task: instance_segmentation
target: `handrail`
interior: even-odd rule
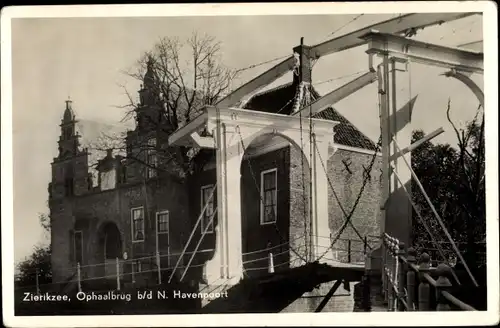
[[[461,310],[466,311],[477,311],[474,307],[460,300],[449,291],[453,285],[448,278],[453,272],[451,268],[445,263],[441,263],[436,267],[430,267],[431,262],[430,257],[427,253],[422,253],[417,264],[416,251],[410,247],[406,252],[403,243],[392,237],[385,233],[383,241],[384,250],[382,254],[385,254],[382,273],[385,297],[388,302],[390,311],[431,311],[431,287],[436,291],[436,311],[447,311],[451,309],[450,304]],[[418,293],[415,288],[417,283],[418,276]],[[418,305],[415,303],[418,298]]]
[[[448,301],[462,310],[467,311],[475,311],[477,310],[473,307],[465,303],[454,296],[449,292],[447,291],[443,291],[442,294]]]

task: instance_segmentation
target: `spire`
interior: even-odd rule
[[[154,70],[153,65],[154,65],[154,61],[152,57],[150,56],[148,59],[147,64],[147,68],[146,72],[144,76],[144,88],[146,88],[151,89],[154,85],[155,78],[153,70]]]
[[[68,95],[68,100],[65,101],[66,105],[66,106],[63,117],[63,122],[68,123],[66,122],[71,122],[75,120],[75,115],[72,108],[72,101]]]

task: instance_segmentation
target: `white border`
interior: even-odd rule
[[[200,191],[200,211],[203,210],[204,206],[205,206],[204,201],[204,191],[208,189],[213,189],[214,185],[212,184],[207,185],[201,186]],[[200,233],[203,234],[212,234],[214,231],[214,223],[212,219],[211,227],[204,233],[204,228],[203,224],[205,217],[205,212],[204,212],[200,222]],[[213,194],[210,201],[212,202],[212,208],[214,204],[215,206],[214,199],[214,195]],[[212,210],[214,210],[213,207]]]
[[[266,170],[261,172],[260,177],[260,224],[261,226],[265,225],[274,224],[277,222],[277,206],[278,202],[277,200],[278,194],[277,196],[278,186],[277,181],[278,173],[277,168],[271,168],[273,169]],[[275,221],[265,222],[264,221],[264,175],[270,173],[275,171],[275,183],[276,203],[274,207],[275,207]]]
[[[144,206],[138,206],[140,207],[135,207],[130,209],[130,220],[131,238],[131,242],[133,243],[137,243],[144,242],[146,233],[145,230],[145,217]],[[143,237],[145,237],[141,240],[135,240],[134,235],[134,230],[135,224],[134,226],[133,211],[135,210],[139,210],[137,209],[142,209],[143,214],[142,223]]]
[[[358,326],[362,325],[381,326],[395,326],[411,324],[417,322],[421,325],[488,325],[498,323],[499,319],[498,230],[498,97],[497,93],[498,67],[497,9],[493,1],[447,1],[405,2],[394,2],[306,3],[244,4],[123,5],[28,6],[2,8],[1,31],[1,96],[2,208],[2,225],[3,299],[7,300],[3,305],[4,325],[9,326],[25,327],[44,326],[58,327],[77,326],[141,326],[146,322],[151,326],[165,326],[167,322],[173,326],[199,326],[201,318],[206,326],[230,325],[236,321],[242,326],[259,324],[268,325],[316,325],[320,326],[341,325]],[[387,313],[381,312],[329,313],[249,314],[205,315],[201,317],[194,315],[153,315],[38,317],[14,317],[14,303],[9,301],[14,293],[13,284],[13,237],[12,118],[11,19],[23,17],[122,17],[248,15],[338,14],[408,12],[448,12],[478,11],[483,13],[484,49],[485,57],[484,88],[488,118],[486,122],[486,167],[488,176],[486,180],[487,226],[488,294],[488,312],[447,312],[433,313],[411,312]]]

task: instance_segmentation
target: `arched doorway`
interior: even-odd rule
[[[246,146],[240,166],[241,180],[241,208],[242,256],[243,268],[246,275],[253,276],[268,273],[270,257],[272,258],[275,271],[301,265],[310,254],[311,215],[310,206],[310,178],[311,174],[308,159],[300,147],[294,142],[279,134],[264,134],[253,139],[250,144]]]
[[[117,263],[116,258],[121,259],[123,251],[122,248],[122,239],[121,234],[116,224],[109,221],[102,224],[98,231],[98,250],[97,255],[98,259],[98,263],[102,263],[102,269],[100,270],[103,276],[109,279],[115,279],[116,275]]]

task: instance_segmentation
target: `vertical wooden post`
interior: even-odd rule
[[[389,311],[393,311],[394,309],[394,290],[393,286],[394,272],[394,257],[393,250],[394,252],[392,238],[389,237],[388,242],[388,252],[389,250],[388,259],[388,307]]]
[[[385,233],[383,236],[382,249],[382,255],[383,259],[382,272],[383,288],[382,286],[383,291],[384,301],[387,302],[387,270],[386,272],[387,266],[387,241]]]
[[[156,253],[156,254],[157,274],[158,272],[158,284],[160,284],[162,283],[161,274],[161,269],[160,254],[158,250]]]
[[[274,273],[274,265],[273,256],[272,252],[269,253],[268,262],[268,273]]]
[[[406,299],[408,307],[408,311],[415,311],[415,284],[416,274],[412,267],[412,264],[416,264],[416,251],[411,246],[408,250],[408,254],[407,259],[408,266],[406,275],[407,297]]]
[[[436,311],[450,311],[451,309],[449,304],[445,298],[442,293],[444,291],[448,291],[452,286],[452,285],[448,277],[452,273],[450,268],[446,263],[442,263],[437,266],[436,273],[438,274],[438,278],[436,282],[436,294],[437,306]]]
[[[78,291],[80,292],[82,291],[81,282],[81,269],[79,261],[77,264],[77,281]]]
[[[391,288],[393,304],[393,311],[397,311],[398,309],[397,305],[398,299],[397,283],[398,277],[398,265],[399,265],[397,256],[398,248],[399,241],[395,238],[392,239],[391,250],[392,259],[391,274],[391,279],[392,283],[391,284]]]
[[[132,267],[131,274],[132,284],[135,284],[135,260],[132,260],[131,263],[131,269]]]
[[[418,298],[419,303],[418,310],[421,311],[430,311],[430,287],[429,282],[425,279],[424,274],[429,272],[430,264],[430,258],[427,253],[423,253],[420,257],[419,274],[419,279],[420,281],[418,289]]]
[[[120,281],[120,270],[119,259],[120,258],[116,257],[116,274],[117,286],[117,290],[119,291],[121,290]]]
[[[348,263],[351,263],[351,241],[349,238],[348,242],[347,247],[348,245],[348,252],[347,257]]]
[[[365,253],[365,273],[363,279],[362,301],[362,307],[364,312],[371,312],[371,283],[370,279],[371,271],[371,259],[369,255]]]
[[[39,294],[40,294],[39,281],[39,271],[40,270],[36,269],[35,281],[36,287],[36,293]]]
[[[397,272],[398,276],[398,311],[404,311],[406,310],[405,306],[403,302],[405,295],[405,289],[404,291],[405,286],[406,270],[407,269],[405,264],[406,264],[403,260],[404,255],[405,257],[405,244],[401,241],[398,246],[397,256],[398,264],[399,262],[398,271],[400,272]]]

